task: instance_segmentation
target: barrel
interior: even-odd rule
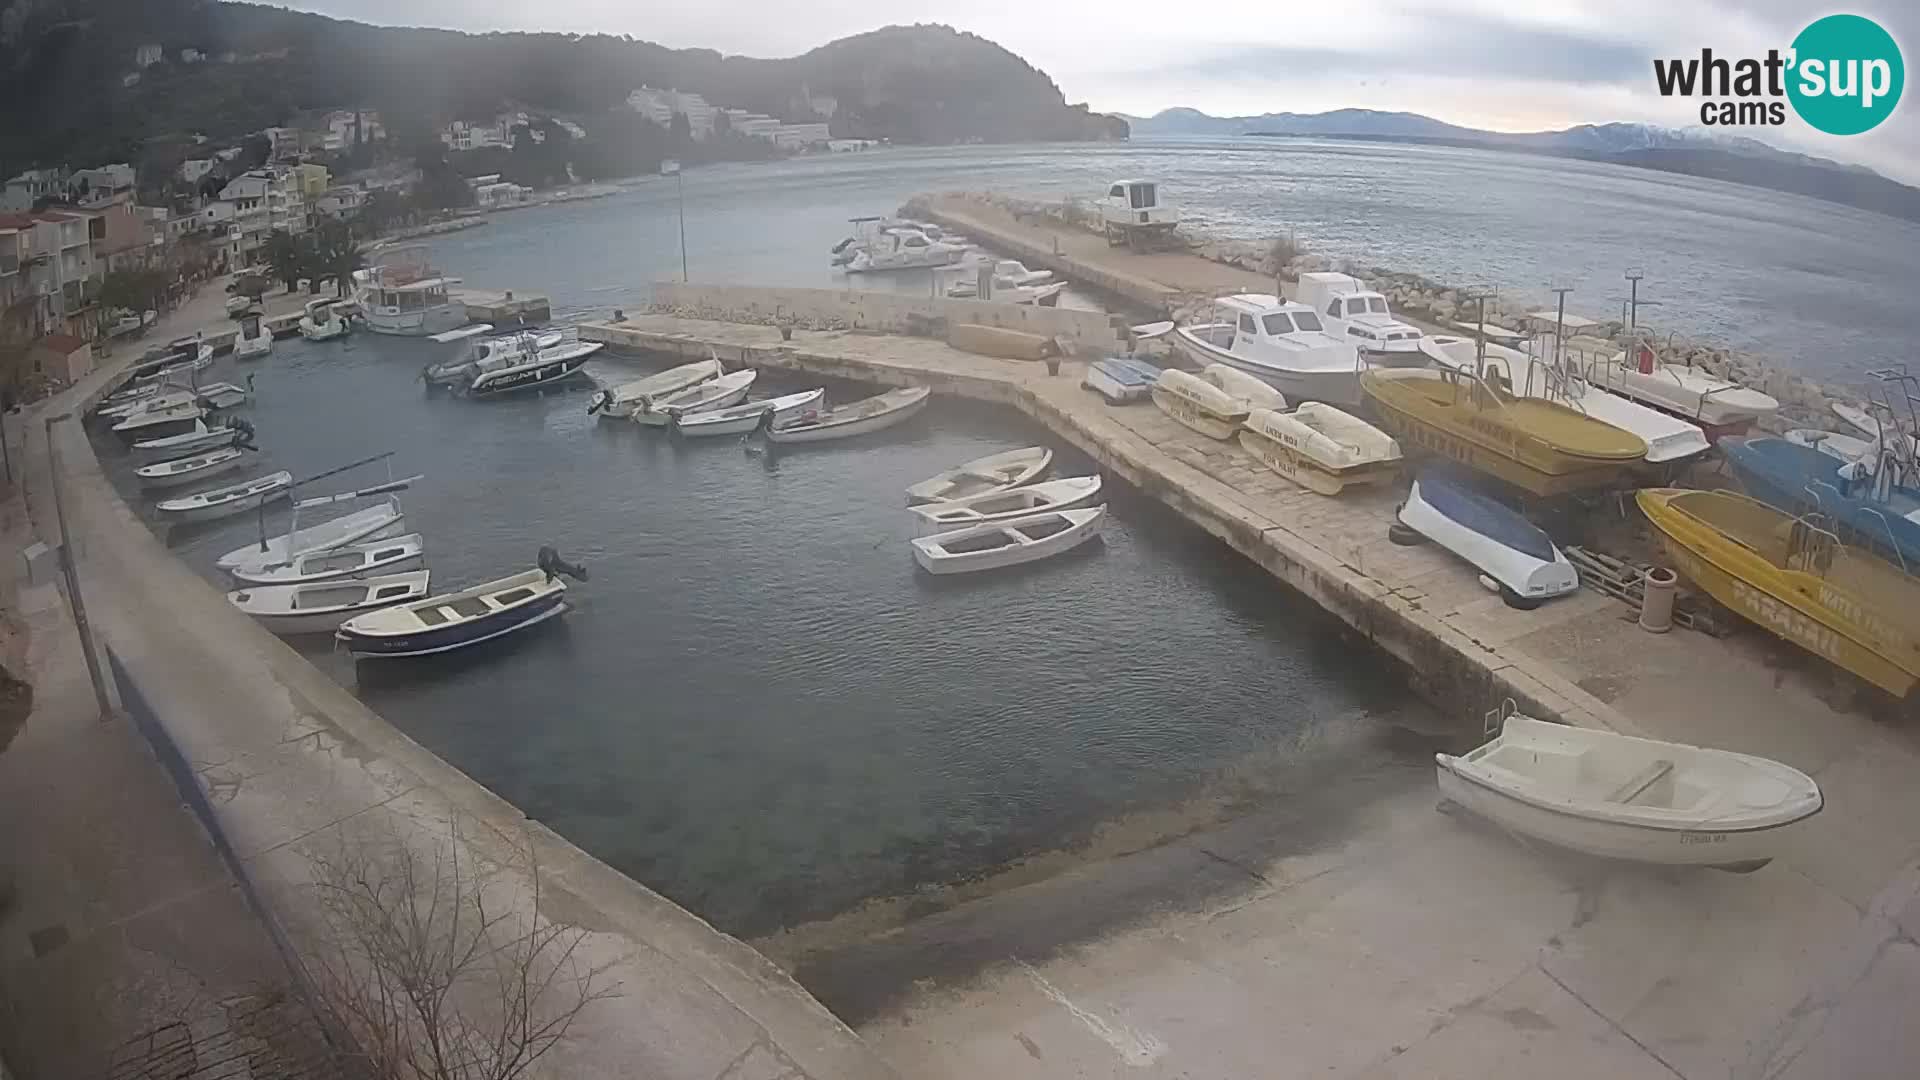
[[[1643,574],[1643,600],[1638,624],[1642,629],[1654,633],[1664,633],[1670,630],[1677,582],[1677,576],[1673,570],[1663,567],[1652,567]]]

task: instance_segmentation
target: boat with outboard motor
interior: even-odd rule
[[[892,427],[912,417],[924,408],[931,393],[928,387],[906,387],[891,390],[846,404],[825,409],[800,411],[790,420],[775,426],[765,425],[759,430],[766,440],[775,444],[797,444],[834,440],[873,433]]]
[[[336,632],[345,621],[400,603],[417,600],[427,595],[431,573],[427,568],[379,576],[279,585],[251,585],[226,593],[228,601],[269,632],[282,636]]]
[[[336,640],[350,651],[356,660],[425,656],[470,647],[538,624],[566,612],[564,575],[580,581],[588,579],[585,568],[563,562],[553,548],[541,548],[535,568],[456,592],[395,605],[348,619],[336,630]]]
[[[705,411],[726,408],[743,402],[758,376],[754,369],[742,369],[685,387],[672,393],[655,397],[643,395],[637,398],[627,417],[644,426],[667,427],[675,414],[684,419]]]
[[[689,387],[715,379],[724,373],[717,356],[681,365],[650,375],[611,386],[603,385],[592,395],[587,411],[602,418],[626,418],[645,400],[657,400],[673,396]]]

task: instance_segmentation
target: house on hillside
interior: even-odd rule
[[[474,124],[457,120],[448,124],[439,134],[442,143],[454,151],[465,151],[508,146],[510,142],[497,123],[492,124]]]
[[[41,199],[64,196],[67,189],[67,177],[63,170],[52,168],[28,170],[8,180],[0,197],[0,210],[13,211],[29,211]]]
[[[161,45],[157,43],[149,43],[138,46],[135,51],[134,60],[136,67],[144,69],[160,62],[164,59],[164,51]]]
[[[136,184],[136,172],[130,164],[120,163],[74,171],[68,179],[68,190],[72,198],[88,207],[104,205],[123,196],[130,200]]]
[[[717,110],[700,95],[670,89],[660,90],[644,86],[629,93],[627,104],[629,108],[664,128],[671,128],[673,115],[677,113],[687,117],[690,133],[695,140],[703,140],[713,135]]]

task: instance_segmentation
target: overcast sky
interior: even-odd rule
[[[1147,115],[1178,104],[1221,115],[1359,107],[1415,111],[1463,125],[1513,131],[1622,120],[1681,126],[1698,124],[1698,102],[1661,99],[1653,88],[1652,58],[1697,55],[1703,45],[1732,58],[1786,48],[1800,27],[1838,9],[1874,17],[1901,42],[1909,68],[1920,58],[1920,1],[1893,0],[1663,0],[1345,0],[1325,4],[1230,0],[1147,3],[1136,0],[835,0],[831,3],[717,0],[682,3],[621,0],[296,0],[291,6],[364,21],[480,31],[510,29],[627,34],[668,45],[768,57],[794,55],[833,39],[891,23],[942,22],[994,39],[1052,76],[1070,101],[1087,101],[1097,110]],[[1741,132],[1781,146],[1864,163],[1909,182],[1920,182],[1920,103],[1912,92],[1888,121],[1866,136],[1824,137],[1792,117],[1783,128],[1748,128]]]

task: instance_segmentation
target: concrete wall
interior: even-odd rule
[[[778,319],[791,319],[815,329],[842,328],[863,332],[945,337],[944,323],[973,323],[1054,337],[1066,352],[1085,355],[1106,355],[1121,350],[1127,319],[1100,312],[859,290],[836,290],[658,282],[653,285],[653,303],[684,317],[722,321],[772,324]]]
[[[428,864],[454,853],[484,885],[494,909],[539,916],[588,931],[576,959],[603,968],[620,996],[594,1004],[578,1021],[572,1039],[545,1059],[533,1076],[584,1078],[850,1077],[883,1080],[894,1075],[862,1042],[765,957],[588,855],[414,743],[280,641],[260,629],[169,553],[107,482],[77,420],[53,427],[71,536],[93,625],[190,770],[188,800],[210,806],[217,842],[232,852],[277,930],[308,956],[328,947],[323,910],[313,886],[316,859],[367,853],[390,867],[404,854]],[[35,477],[48,476],[48,443],[37,414],[27,417],[23,466]],[[104,394],[109,381],[98,374],[52,401],[51,410],[79,406]],[[36,525],[47,540],[58,536],[46,484],[28,491]]]
[[[1089,285],[1162,314],[1169,313],[1182,297],[1180,291],[1141,275],[1096,265],[1062,252],[1055,246],[1042,246],[1027,235],[1000,228],[980,218],[917,200],[909,205],[914,213],[943,226],[958,230],[1031,266],[1052,270],[1059,276]]]

